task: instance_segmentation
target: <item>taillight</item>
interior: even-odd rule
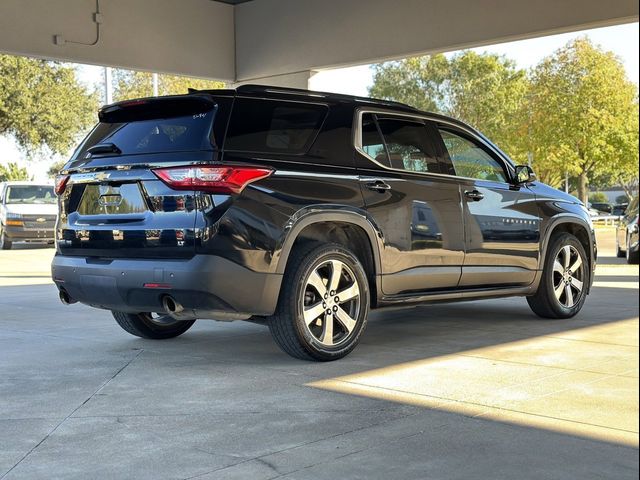
[[[60,195],[64,192],[69,179],[69,175],[58,175],[55,180],[55,187],[54,187],[56,195]]]
[[[241,167],[237,166],[227,167],[192,166],[186,167],[174,167],[154,169],[153,171],[156,176],[170,187],[177,190],[196,190],[211,193],[219,193],[226,194],[239,193],[250,183],[268,177],[274,171],[270,169],[254,167]]]

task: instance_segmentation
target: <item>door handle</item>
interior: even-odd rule
[[[468,199],[475,201],[479,201],[483,199],[484,198],[484,194],[483,194],[477,190],[473,190],[471,191],[465,191],[464,194]]]
[[[366,187],[370,190],[375,191],[382,193],[386,191],[391,190],[391,186],[385,182],[381,180],[377,180],[375,181],[366,183]]]

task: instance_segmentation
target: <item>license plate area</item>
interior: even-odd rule
[[[110,184],[85,184],[83,193],[77,209],[78,214],[84,216],[107,215],[125,215],[140,214],[149,210],[144,199],[143,193],[138,182],[134,183]]]

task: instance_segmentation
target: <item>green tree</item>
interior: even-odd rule
[[[605,52],[585,38],[580,38],[569,43],[541,62],[532,72],[531,79],[528,137],[530,147],[534,154],[534,165],[538,171],[561,175],[567,172],[578,179],[578,196],[584,203],[587,199],[589,180],[600,176],[613,174],[617,177],[638,177],[638,107],[636,86],[627,79],[621,61],[610,52]],[[541,178],[546,181],[544,173]]]
[[[61,63],[8,55],[0,55],[0,135],[9,135],[15,137],[17,143],[29,153],[47,145],[53,152],[65,154],[77,140],[78,135],[94,123],[97,106],[97,95],[88,92],[78,80],[74,69]]]
[[[113,76],[115,81],[114,98],[116,101],[120,101],[134,98],[149,97],[153,95],[152,73],[126,70],[114,70]],[[224,88],[224,83],[222,82],[179,76],[160,74],[158,76],[158,95],[182,94],[187,93],[189,88],[201,90]]]
[[[67,160],[61,160],[53,163],[49,168],[47,172],[48,177],[54,179],[62,168],[67,162]]]
[[[13,163],[9,162],[6,166],[0,165],[0,182],[5,181],[25,181],[31,179],[26,168],[20,168],[17,163]]]
[[[626,195],[620,195],[616,197],[615,201],[618,205],[619,204],[629,203],[629,197]]]
[[[469,51],[463,51],[448,58],[441,54],[379,64],[374,67],[374,82],[368,93],[373,97],[404,102],[417,108],[446,114],[464,121],[479,129],[520,163],[527,161],[522,138],[522,117],[526,107],[528,81],[525,70],[517,69],[514,62],[496,54],[479,54]]]
[[[608,203],[608,199],[607,195],[603,192],[595,192],[590,194],[588,199],[590,203]]]

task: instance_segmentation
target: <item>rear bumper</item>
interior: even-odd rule
[[[21,226],[16,226],[8,225],[4,227],[5,234],[8,239],[13,242],[27,241],[42,242],[52,242],[55,238],[55,229],[43,229],[39,230],[31,229],[26,229]]]
[[[256,315],[272,315],[276,307],[282,276],[278,274],[255,272],[223,258],[209,255],[198,255],[186,260],[127,259],[109,259],[68,256],[56,254],[52,263],[52,277],[59,290],[64,290],[73,299],[93,307],[126,312],[163,312],[162,298],[169,295],[186,309],[215,312],[225,312],[247,316]]]

